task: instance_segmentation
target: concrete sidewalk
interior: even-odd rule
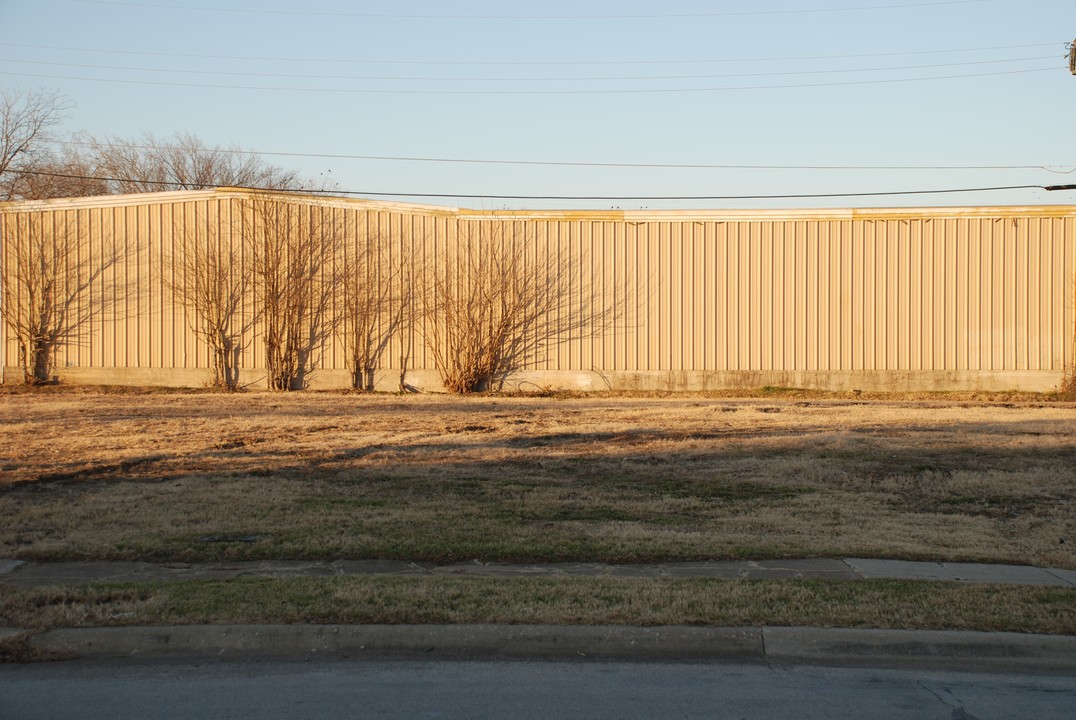
[[[18,642],[35,653],[62,658],[186,656],[323,656],[424,658],[611,658],[635,660],[717,660],[803,664],[966,669],[1076,675],[1076,636],[1043,636],[1002,633],[751,627],[746,628],[499,625],[388,625],[382,626],[300,625],[194,625],[162,627],[68,628],[35,633],[0,627],[0,641]],[[625,565],[566,563],[512,565],[474,562],[443,565],[394,561],[273,561],[194,564],[102,561],[40,563],[0,560],[0,585],[23,587],[110,582],[170,581],[248,577],[406,576],[506,577],[535,576],[790,579],[823,578],[849,580],[889,578],[934,581],[1076,587],[1076,571],[1021,566],[855,559],[794,559],[738,562],[719,561]]]
[[[710,561],[625,565],[593,563],[504,564],[475,562],[444,565],[398,561],[368,560],[322,562],[312,561],[265,561],[198,563],[155,563],[131,561],[84,561],[39,563],[0,559],[0,584],[25,587],[96,582],[138,582],[201,579],[230,579],[240,577],[414,576],[463,576],[508,577],[528,576],[717,578],[722,579],[899,579],[1044,586],[1076,587],[1076,570],[1036,568],[1028,566],[851,559],[799,559],[752,561]]]

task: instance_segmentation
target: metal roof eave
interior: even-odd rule
[[[313,205],[441,216],[453,216],[468,220],[498,220],[507,221],[534,220],[644,222],[695,222],[802,220],[887,220],[971,217],[1076,217],[1076,205],[966,206],[855,208],[717,209],[619,210],[485,210],[374,199],[305,193],[266,191],[232,187],[201,190],[182,190],[39,200],[17,200],[0,202],[0,212],[29,212],[47,210],[128,207],[166,203],[195,202],[201,200],[270,196]]]

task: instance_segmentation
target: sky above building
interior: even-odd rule
[[[1037,187],[1076,183],[1076,77],[1069,72],[1066,44],[1076,38],[1076,0],[671,0],[417,1],[408,2],[241,0],[0,0],[0,88],[59,90],[74,103],[63,130],[136,140],[148,131],[160,138],[191,131],[208,143],[261,152],[266,160],[356,196],[475,208],[762,208],[1073,204],[1076,191],[1045,191]],[[973,188],[1015,188],[973,192],[923,193]]]

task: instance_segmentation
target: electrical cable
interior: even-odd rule
[[[240,186],[240,189],[268,192],[360,196],[393,197],[519,200],[577,200],[614,201],[619,200],[642,201],[701,201],[724,200],[802,199],[898,196],[1004,191],[1033,189],[1050,191],[1076,189],[1076,185],[1049,186],[1025,184],[1021,185],[921,190],[835,193],[815,193],[728,195],[611,196],[597,195],[524,195],[398,192],[339,190],[313,190],[302,188],[280,188]],[[109,182],[127,182],[168,187],[185,187],[183,182],[107,177],[15,169],[10,171],[19,174],[82,180],[95,180]],[[209,186],[204,189],[232,186]]]
[[[679,94],[686,93],[762,90],[798,89],[888,84],[987,77],[1057,71],[1056,67],[921,77],[814,83],[680,88],[590,89],[564,90],[454,90],[294,87],[211,84],[104,78],[0,71],[0,75],[74,81],[208,89],[348,94],[421,95],[521,96],[528,95],[545,95]]]
[[[981,4],[988,0],[944,0],[922,3],[907,3],[784,10],[769,10],[681,13],[661,13],[606,15],[453,15],[382,13],[311,10],[277,10],[262,8],[237,8],[202,6],[189,6],[160,3],[137,3],[118,0],[76,0],[84,4],[105,5],[144,9],[156,9],[222,13],[326,17],[351,17],[376,19],[472,21],[476,20],[517,21],[608,20],[640,20],[795,15],[901,9],[918,9],[942,6]]]
[[[631,76],[601,76],[579,77],[560,76],[548,77],[477,77],[425,76],[381,76],[263,73],[220,70],[203,70],[158,68],[44,61],[23,60],[0,57],[0,62],[86,69],[96,69],[212,76],[225,76],[288,79],[391,81],[467,82],[521,82],[642,81],[795,76],[879,72],[957,67],[1050,60],[1053,56],[1029,57],[947,63],[859,68],[716,74],[698,74]]]
[[[909,51],[805,56],[783,56],[739,58],[692,59],[549,61],[479,61],[362,59],[221,55],[74,47],[0,42],[0,47],[10,47],[56,51],[217,60],[257,61],[349,64],[463,66],[565,66],[628,65],[705,64],[758,62],[785,62],[962,53],[1050,47],[1060,45],[1056,42],[1013,45]]]
[[[954,171],[977,170],[1041,170],[1058,174],[1070,174],[1076,170],[1076,164],[1034,165],[810,165],[713,164],[695,163],[649,163],[603,162],[475,159],[413,156],[398,156],[297,152],[267,152],[215,147],[202,149],[205,153],[240,155],[378,161],[396,161],[461,164],[573,167],[663,169],[724,169],[749,170],[863,171]],[[156,150],[169,149],[168,145],[153,145],[107,141],[103,143],[83,141],[53,141],[56,145],[87,147],[103,146],[139,150]]]

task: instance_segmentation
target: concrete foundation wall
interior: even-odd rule
[[[1055,373],[1038,371],[1008,372],[901,372],[885,371],[788,373],[780,372],[707,372],[687,371],[669,372],[524,371],[510,374],[499,388],[509,392],[534,393],[565,390],[586,392],[617,391],[699,392],[730,389],[754,389],[762,387],[781,387],[813,389],[837,392],[855,390],[866,392],[933,392],[956,391],[997,392],[1047,392],[1057,390],[1061,378]],[[69,368],[58,374],[59,382],[74,385],[94,385],[184,387],[206,387],[211,375],[207,370],[116,368]],[[436,370],[408,370],[401,389],[399,368],[374,373],[372,389],[379,392],[446,392]],[[352,388],[351,372],[338,370],[322,370],[309,375],[306,390],[343,390]],[[266,390],[265,372],[256,369],[240,373],[240,386],[252,390]],[[21,368],[7,367],[4,380],[8,384],[22,383]]]

